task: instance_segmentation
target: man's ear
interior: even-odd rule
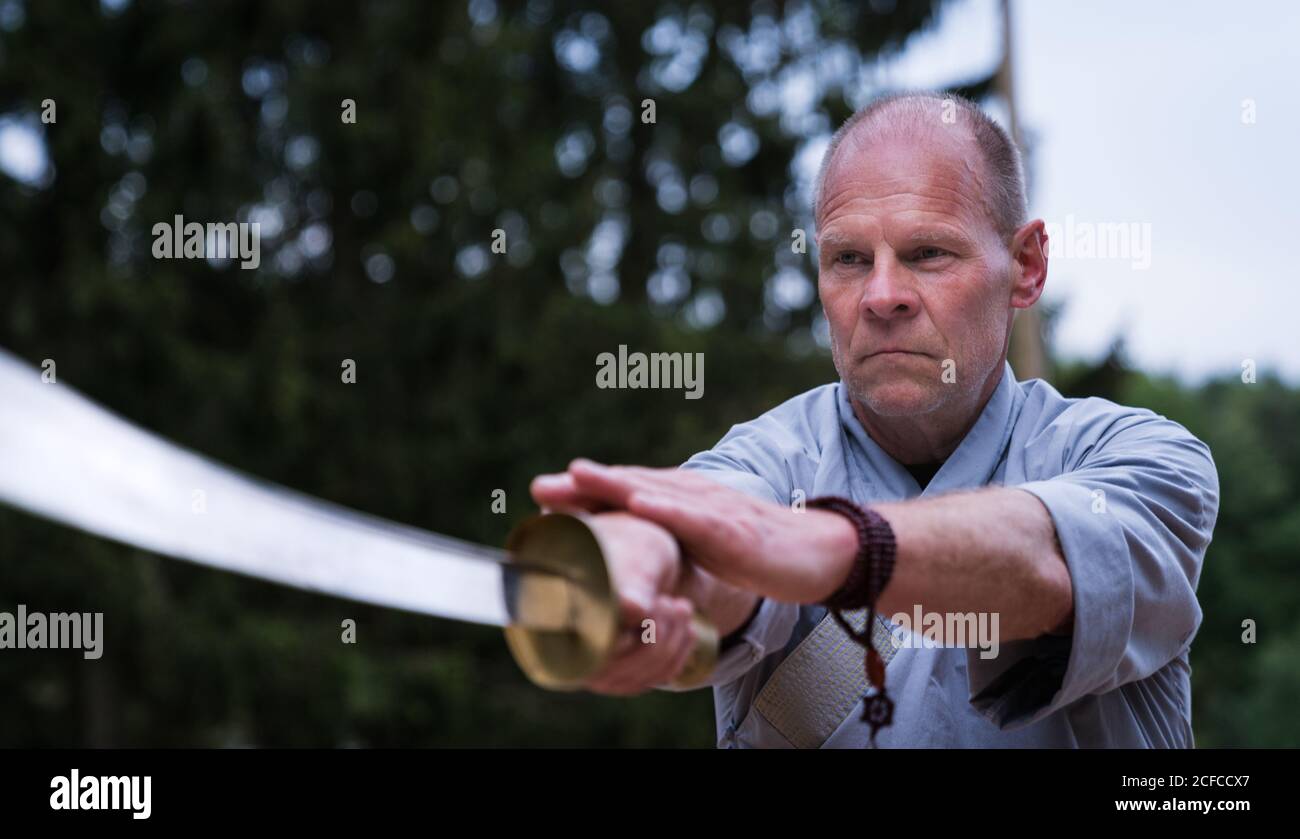
[[[1048,263],[1048,238],[1043,220],[1035,219],[1020,227],[1012,237],[1010,248],[1012,259],[1012,279],[1010,303],[1013,308],[1028,308],[1039,299],[1043,291],[1047,275]]]

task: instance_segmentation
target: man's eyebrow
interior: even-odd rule
[[[955,243],[969,248],[974,246],[974,240],[962,231],[947,226],[915,229],[904,236],[901,244],[905,247],[946,242]],[[826,251],[862,249],[864,245],[851,235],[836,231],[823,233],[816,241],[819,250]]]
[[[856,246],[853,238],[849,235],[837,232],[828,232],[821,235],[817,240],[818,247],[822,250],[833,250],[843,248],[853,248]]]
[[[927,228],[915,230],[907,235],[904,239],[905,245],[912,246],[947,241],[953,241],[968,247],[974,246],[974,241],[966,234],[958,230],[947,227]]]

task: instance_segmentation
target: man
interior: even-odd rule
[[[548,508],[619,509],[673,533],[694,570],[680,575],[673,551],[653,550],[614,575],[642,580],[641,612],[661,622],[662,649],[628,647],[590,686],[607,693],[633,693],[668,681],[683,661],[687,596],[729,636],[713,678],[719,746],[863,747],[871,741],[862,714],[863,652],[818,603],[841,588],[858,554],[858,533],[848,517],[800,503],[819,496],[844,496],[881,514],[898,545],[893,573],[877,602],[871,641],[884,659],[895,716],[875,741],[880,746],[1192,747],[1189,647],[1202,615],[1194,592],[1218,509],[1218,479],[1208,448],[1180,426],[1157,415],[1098,399],[1066,399],[1041,380],[1018,382],[1005,360],[1015,311],[1031,306],[1043,292],[1048,262],[1044,222],[1027,219],[1020,155],[1003,131],[972,103],[949,95],[915,94],[880,100],[856,114],[837,132],[823,160],[815,198],[820,292],[840,382],[813,389],[742,425],[678,470],[604,467],[583,460],[533,483],[534,498]],[[999,636],[989,644],[934,648],[885,618],[902,613],[987,617]]]

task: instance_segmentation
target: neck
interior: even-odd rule
[[[945,405],[934,411],[919,415],[883,416],[872,411],[857,399],[851,400],[854,413],[867,433],[891,458],[904,465],[935,463],[946,460],[958,446],[975,424],[1001,380],[1005,365],[1000,362],[988,376],[973,401],[965,400],[959,405]]]

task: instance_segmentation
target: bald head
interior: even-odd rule
[[[998,234],[1006,241],[1027,219],[1027,208],[1022,161],[1019,151],[1003,129],[970,100],[953,94],[922,92],[883,97],[858,110],[836,131],[824,156],[816,179],[813,210],[815,223],[821,228],[827,181],[846,156],[841,151],[850,148],[864,150],[883,140],[904,140],[910,143],[936,143],[969,156],[974,164],[973,181],[980,185],[981,195],[973,196],[983,205]]]

